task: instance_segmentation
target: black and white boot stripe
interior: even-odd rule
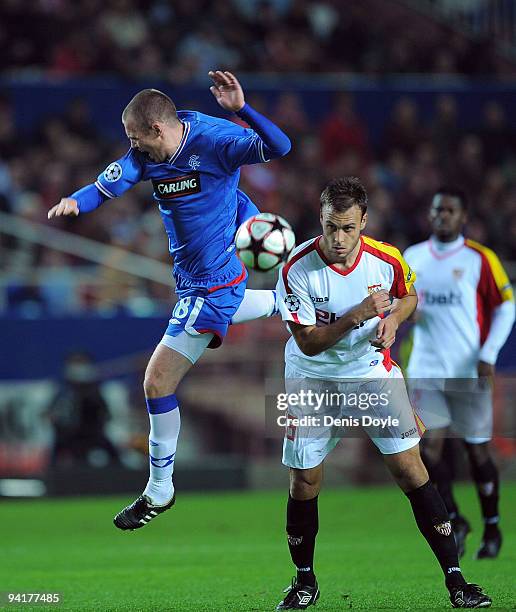
[[[169,503],[163,506],[155,506],[150,503],[150,499],[146,496],[142,495],[136,499],[133,503],[126,507],[115,516],[113,520],[115,526],[122,530],[133,530],[138,529],[146,525],[153,519],[160,514],[171,508],[175,503],[175,493]]]

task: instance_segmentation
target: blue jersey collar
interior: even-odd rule
[[[170,164],[174,163],[184,148],[190,131],[190,122],[186,121],[180,121],[184,124],[183,134],[177,149],[172,156],[168,159],[168,163]]]

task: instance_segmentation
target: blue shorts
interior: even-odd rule
[[[232,318],[240,305],[244,296],[248,277],[246,268],[235,255],[219,274],[202,277],[190,277],[181,273],[175,274],[176,280],[176,292],[180,298],[174,309],[165,334],[174,337],[184,332],[194,336],[206,333],[215,334],[207,348],[217,348],[222,344]]]

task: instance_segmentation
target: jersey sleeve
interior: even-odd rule
[[[408,294],[416,279],[416,273],[409,265],[398,249],[391,247],[392,251],[393,266],[394,272],[394,278],[390,292],[394,298],[402,298]]]
[[[104,203],[107,198],[94,184],[90,184],[76,191],[69,196],[77,201],[80,215],[81,214],[90,212],[96,209]]]
[[[142,163],[138,160],[134,151],[131,148],[123,157],[109,164],[103,172],[98,177],[95,186],[102,194],[108,198],[113,198],[118,197],[130,189],[141,180],[143,173]]]
[[[284,321],[291,321],[299,324],[308,326],[316,324],[316,316],[315,307],[310,297],[308,278],[302,267],[286,264],[280,271],[276,290],[277,290],[280,313]]]
[[[495,308],[492,315],[488,334],[480,349],[479,356],[479,360],[495,365],[498,355],[503,346],[506,342],[512,330],[515,319],[515,306],[514,302],[510,300],[504,301]]]
[[[217,155],[225,171],[229,173],[235,172],[240,166],[250,164],[261,163],[269,160],[265,157],[263,142],[257,133],[253,130],[249,128],[244,128],[235,124],[227,128],[225,128],[217,139],[215,143]]]
[[[481,251],[482,258],[481,277],[480,276],[478,291],[489,307],[493,308],[505,301],[514,301],[513,289],[506,272],[496,254],[490,249],[483,247]]]
[[[480,331],[480,339],[481,345],[492,343],[487,341],[490,335],[492,341],[494,337],[491,334],[491,328],[495,312],[498,307],[505,302],[514,302],[513,290],[508,277],[499,259],[491,249],[468,240],[468,244],[477,250],[481,256],[481,265],[480,276],[477,288],[477,315]],[[498,348],[498,351],[503,343],[503,341]],[[495,325],[495,330],[499,327]],[[489,352],[487,347],[485,352]]]

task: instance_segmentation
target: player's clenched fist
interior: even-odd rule
[[[392,302],[388,290],[381,290],[370,295],[362,301],[361,306],[363,314],[363,320],[368,320],[380,315],[388,310],[390,311]]]
[[[376,340],[370,341],[372,345],[380,349],[388,349],[394,344],[398,327],[398,322],[395,316],[388,316],[381,320],[378,326],[376,336]]]
[[[60,202],[55,206],[50,209],[48,213],[48,219],[59,216],[79,215],[79,209],[77,201],[73,198],[62,198]]]

